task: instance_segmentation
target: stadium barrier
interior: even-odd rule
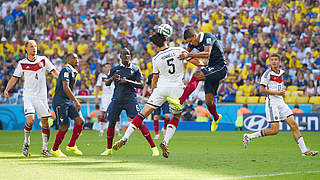
[[[2,126],[4,130],[22,130],[26,121],[24,116],[23,105],[6,105],[2,104],[0,107],[0,121],[2,122]],[[240,104],[217,104],[217,111],[222,114],[223,117],[221,121],[217,130],[220,131],[231,131],[235,130],[235,123],[237,116],[237,110],[243,106]],[[189,130],[206,131],[210,129],[210,122],[199,122],[185,121],[180,123],[177,130]],[[82,115],[86,118],[95,107],[94,104],[87,103],[81,105],[81,109]],[[265,108],[263,104],[249,104],[248,108],[255,114],[258,113],[264,113]],[[310,104],[306,104],[304,105],[300,105],[300,109],[307,113],[310,113],[312,105]],[[121,114],[121,119],[122,125],[126,126],[128,124],[127,117],[124,110]],[[39,122],[40,122],[38,118],[36,118],[33,128],[35,130],[41,129]],[[150,119],[144,122],[150,130],[153,130],[153,123]],[[164,126],[160,120],[160,127]],[[143,107],[141,104],[140,106],[141,110]],[[290,105],[290,108],[293,108],[293,105]]]
[[[320,113],[305,113],[301,114],[295,114],[295,120],[297,123],[300,131],[319,131],[320,129]],[[266,117],[265,113],[257,113],[253,114],[246,114],[244,115],[243,128],[245,131],[255,131],[263,129],[270,127],[270,124],[266,122]],[[279,130],[282,131],[289,131],[292,129],[284,122],[280,122],[279,125]]]

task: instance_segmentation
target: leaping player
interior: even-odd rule
[[[293,136],[299,147],[303,156],[314,156],[318,154],[318,151],[313,151],[309,150],[306,146],[303,138],[300,133],[298,126],[294,119],[294,116],[292,111],[284,101],[283,97],[285,94],[284,85],[283,81],[284,71],[280,69],[280,64],[281,60],[280,55],[274,54],[270,56],[271,69],[269,69],[262,75],[260,85],[260,92],[267,95],[265,107],[266,115],[266,119],[270,124],[271,128],[260,130],[254,133],[250,134],[244,134],[243,139],[243,144],[245,148],[252,139],[265,136],[276,135],[279,131],[279,122],[284,121],[288,124],[292,131]]]
[[[49,152],[47,148],[50,134],[50,128],[48,123],[48,119],[51,115],[48,104],[47,99],[46,72],[49,71],[56,78],[58,78],[59,73],[54,66],[46,56],[37,56],[37,43],[33,40],[27,40],[26,47],[27,57],[19,61],[11,79],[10,79],[4,92],[5,99],[9,97],[9,91],[24,74],[23,100],[24,102],[24,111],[26,119],[26,123],[24,127],[24,142],[22,152],[24,156],[29,156],[30,136],[35,118],[35,111],[41,120],[42,126],[42,140],[43,138],[42,154],[45,156],[52,156]]]

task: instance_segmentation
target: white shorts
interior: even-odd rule
[[[36,112],[39,118],[50,117],[51,117],[51,115],[48,104],[47,99],[44,99],[32,96],[33,97],[27,96],[29,97],[23,97],[24,105],[24,112],[25,116],[32,114],[36,114],[34,113]]]
[[[167,97],[174,98],[180,98],[183,93],[184,89],[183,87],[162,87],[158,88],[155,88],[153,92],[148,100],[147,104],[153,108],[153,109],[157,109],[157,108],[161,107],[161,105],[165,102]]]
[[[266,103],[265,109],[266,113],[266,118],[267,122],[271,123],[274,122],[278,122],[283,121],[289,117],[291,115],[293,115],[293,113],[292,111],[287,104],[283,103],[285,102],[278,101],[275,103],[273,103],[267,100]]]
[[[106,112],[111,101],[112,97],[113,96],[104,95],[103,94],[101,98],[100,111]]]

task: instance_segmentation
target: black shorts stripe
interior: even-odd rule
[[[162,106],[159,106],[152,104],[148,102],[145,104],[151,105],[149,106],[157,107],[158,108]]]
[[[26,113],[25,116],[32,114],[36,114],[34,113]]]

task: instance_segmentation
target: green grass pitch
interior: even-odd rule
[[[23,131],[0,131],[0,179],[50,179],[54,180],[65,179],[114,179],[118,180],[123,179],[147,179],[242,179],[320,179],[320,156],[310,157],[301,157],[299,148],[292,137],[291,132],[280,132],[277,136],[260,138],[252,141],[249,145],[247,149],[243,149],[242,140],[243,132],[217,132],[213,134],[209,132],[187,131],[178,131],[173,138],[169,145],[171,153],[168,159],[161,157],[152,157],[150,148],[146,141],[142,136],[140,132],[135,132],[128,143],[121,149],[113,153],[111,157],[100,156],[99,154],[104,151],[106,144],[106,137],[99,137],[97,131],[83,131],[77,143],[78,147],[85,154],[81,158],[66,152],[65,147],[70,139],[71,132],[69,131],[60,148],[69,158],[47,158],[40,156],[41,146],[42,146],[41,131],[33,131],[31,137],[31,148],[30,146],[31,157],[26,158],[22,155],[21,151],[23,140]],[[302,134],[308,146],[315,150],[320,150],[320,132],[303,132]],[[57,131],[52,131],[49,147],[51,148]],[[158,146],[161,140],[155,140]],[[120,137],[115,137],[116,141]]]

